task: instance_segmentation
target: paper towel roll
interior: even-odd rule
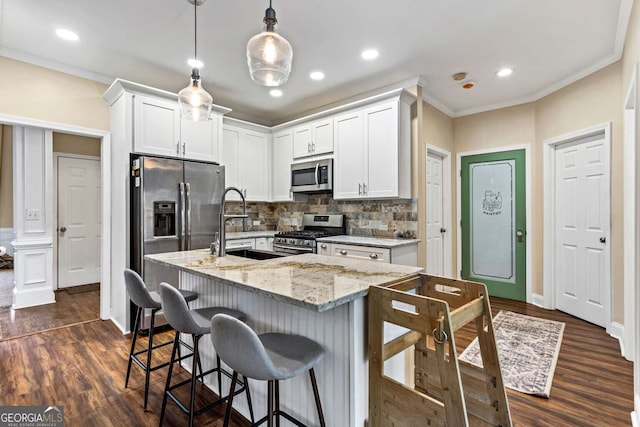
[[[6,254],[6,248],[2,246],[0,246],[0,256],[2,256]]]

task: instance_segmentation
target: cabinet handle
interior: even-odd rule
[[[358,194],[361,195],[362,193],[362,183],[359,183],[359,189]]]
[[[370,256],[371,259],[377,259],[378,257],[378,255],[374,253],[371,253]]]
[[[312,151],[311,146],[311,142],[309,142],[308,145],[308,152],[310,155]]]
[[[182,153],[183,157],[185,154],[185,150],[186,152],[185,148],[186,144],[184,142],[182,145]]]
[[[347,251],[345,249],[341,249],[343,250],[340,250],[340,254],[343,255],[347,255]]]
[[[323,249],[326,249],[327,247],[327,245],[326,244],[322,244],[319,246]]]
[[[176,145],[176,155],[180,155],[179,154],[180,145],[179,140]]]
[[[312,140],[311,146],[312,144],[312,153],[315,153],[315,144]]]
[[[363,183],[363,194],[367,194],[367,184],[365,183]]]

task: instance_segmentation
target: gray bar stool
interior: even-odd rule
[[[153,350],[170,344],[174,341],[169,341],[153,346],[155,322],[155,313],[161,309],[160,295],[156,292],[149,292],[143,280],[137,272],[125,268],[124,273],[125,285],[131,301],[137,306],[136,315],[132,332],[132,339],[128,362],[125,384],[125,388],[127,388],[131,370],[132,362],[135,362],[145,373],[144,398],[143,409],[146,410],[148,398],[150,375],[151,372],[169,365],[168,361],[155,366],[151,366],[152,356]],[[142,313],[144,309],[152,309],[151,320],[149,331],[148,346],[146,349],[135,351],[135,349]],[[189,302],[198,298],[198,293],[185,290],[179,290],[181,296],[185,301]],[[138,356],[142,354],[146,354],[146,364]]]
[[[218,314],[223,314],[240,322],[246,319],[246,315],[240,311],[224,307],[207,307],[190,310],[178,290],[167,283],[160,283],[160,295],[165,316],[170,326],[176,330],[176,334],[166,382],[160,418],[160,426],[162,426],[166,408],[167,398],[171,398],[181,410],[189,415],[189,427],[193,426],[194,417],[226,401],[230,396],[222,396],[222,374],[232,378],[230,373],[221,368],[220,357],[216,359],[216,367],[205,372],[200,368],[200,375],[196,371],[196,366],[200,367],[199,341],[202,336],[211,333],[211,319]],[[177,349],[179,345],[179,339],[180,333],[191,335],[193,340],[193,354],[185,357],[193,356],[192,371],[191,378],[171,386],[171,380]],[[195,406],[195,387],[197,380],[216,371],[218,377],[219,391],[220,396],[218,400],[196,411]],[[178,388],[189,383],[191,384],[190,399],[188,407],[176,397],[173,391]],[[245,376],[239,390],[234,393],[239,394],[246,391],[252,423],[253,421],[253,412],[250,393]]]
[[[324,355],[324,349],[320,344],[303,336],[278,333],[267,333],[259,335],[243,322],[224,314],[216,314],[211,321],[212,341],[215,349],[221,359],[234,370],[225,417],[224,426],[228,426],[232,403],[238,374],[254,379],[268,382],[268,414],[252,426],[258,426],[266,421],[269,427],[273,426],[273,418],[276,417],[276,425],[280,425],[280,415],[298,426],[305,427],[303,423],[280,409],[279,392],[279,381],[295,377],[307,371],[309,372],[320,424],[324,427],[325,423],[315,376],[314,368]]]

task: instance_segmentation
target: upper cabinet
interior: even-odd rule
[[[126,142],[131,151],[138,153],[175,157],[206,161],[219,161],[222,136],[222,116],[231,110],[220,106],[214,106],[210,120],[205,122],[195,122],[181,118],[176,94],[117,79],[103,96],[111,106],[112,127],[131,130],[132,139]]]
[[[269,133],[235,126],[223,124],[223,140],[221,164],[225,166],[225,186],[238,187],[248,201],[268,201],[270,190],[270,165],[271,161],[269,139]],[[241,200],[235,193],[228,193],[228,200]]]
[[[294,127],[293,140],[293,155],[294,159],[302,158],[315,155],[332,153],[334,149],[333,117],[319,120]]]
[[[411,177],[410,150],[410,98],[401,94],[393,99],[348,112],[335,117],[334,122],[334,137],[336,146],[334,165],[334,199],[352,199],[409,198],[411,194],[410,181]]]
[[[293,161],[293,130],[290,128],[275,133],[272,138],[272,151],[273,155],[272,168],[272,201],[289,201],[293,200],[293,195],[291,191],[291,165]]]

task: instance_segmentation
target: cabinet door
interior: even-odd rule
[[[310,156],[312,153],[311,149],[311,145],[313,134],[312,128],[310,124],[309,125],[299,126],[294,128],[293,143],[293,157],[297,159],[298,158]]]
[[[251,131],[242,131],[241,136],[239,171],[242,188],[246,189],[246,201],[267,201],[269,198],[269,170],[268,166],[270,161],[268,146],[268,135],[262,133]]]
[[[220,163],[225,166],[225,186],[228,187],[232,186],[240,188],[239,175],[239,171],[238,167],[239,163],[240,137],[240,129],[224,126],[223,131],[222,158]],[[227,195],[228,199],[240,200],[239,196],[234,192]]]
[[[357,111],[334,118],[334,130],[336,145],[336,154],[334,162],[334,199],[352,199],[361,197],[363,183],[364,169],[364,158],[363,117],[361,112]]]
[[[292,201],[291,184],[291,165],[293,158],[293,139],[292,130],[289,129],[278,133],[273,136],[273,143],[272,147],[273,151],[272,174],[272,201]]]
[[[332,255],[332,251],[331,244],[329,243],[317,242],[316,247],[316,253],[319,255],[331,256]]]
[[[389,103],[364,110],[365,129],[364,133],[366,152],[365,180],[366,186],[364,196],[368,198],[398,197],[398,120],[397,103]]]
[[[133,151],[137,153],[162,155],[165,156],[175,156],[179,155],[179,150],[180,114],[177,103],[140,95],[134,95],[134,128]]]
[[[317,155],[318,154],[332,153],[334,150],[333,118],[324,120],[313,123],[313,137],[311,143],[313,154]]]
[[[207,121],[200,121],[196,122],[182,119],[181,124],[181,148],[183,157],[196,160],[215,161],[219,161],[219,145],[218,134],[221,123],[222,117],[217,115],[212,115],[212,119]]]

